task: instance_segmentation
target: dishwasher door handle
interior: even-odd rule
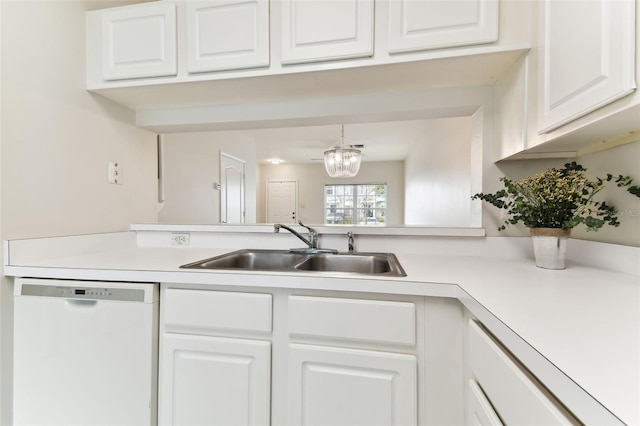
[[[66,301],[69,305],[81,307],[92,307],[96,305],[97,305],[98,301],[97,300],[77,299],[66,299]]]

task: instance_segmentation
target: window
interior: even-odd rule
[[[387,184],[351,184],[349,185],[325,185],[324,196],[325,223],[330,224],[354,224],[369,225],[384,224],[385,220],[387,205]]]

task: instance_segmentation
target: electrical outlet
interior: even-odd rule
[[[190,234],[188,233],[172,233],[171,236],[171,245],[174,246],[189,246],[190,242]]]
[[[113,184],[122,184],[122,180],[121,169],[119,162],[113,161],[108,162],[108,183]]]

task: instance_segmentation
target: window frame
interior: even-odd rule
[[[385,226],[388,209],[388,182],[377,182],[375,183],[325,183],[323,187],[323,218],[324,224],[340,224],[377,226]],[[378,192],[380,187],[385,188],[382,194]],[[351,197],[350,203],[346,197]],[[329,196],[333,197],[333,204]]]

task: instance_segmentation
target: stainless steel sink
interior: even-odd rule
[[[199,269],[259,270],[266,271],[338,273],[374,275],[406,276],[406,274],[395,256],[390,253],[364,253],[342,254],[312,253],[296,252],[285,250],[257,250],[245,249],[202,260],[181,266],[180,268]]]
[[[320,254],[311,256],[302,262],[296,265],[296,269],[307,271],[330,272],[340,272],[360,274],[372,274],[377,275],[382,274],[400,276],[406,276],[396,257],[392,254],[386,253],[360,253],[356,254]]]
[[[291,252],[287,250],[241,250],[210,258],[180,266],[180,268],[201,269],[236,269],[259,270],[285,270],[293,268],[296,264],[305,259],[308,255],[301,253]]]

